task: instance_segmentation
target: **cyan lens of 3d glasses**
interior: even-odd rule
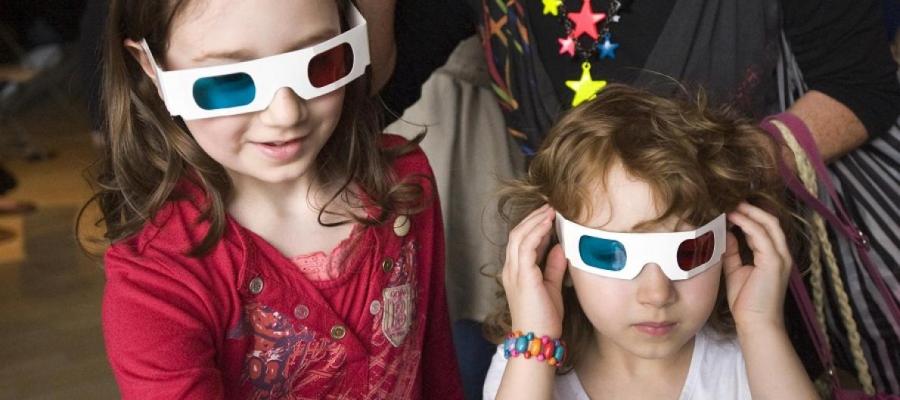
[[[213,110],[237,107],[249,104],[254,100],[256,93],[256,86],[251,76],[245,73],[236,73],[199,79],[194,83],[193,90],[193,96],[198,106],[206,110]]]
[[[612,240],[588,236],[582,236],[579,241],[579,252],[583,262],[587,265],[599,269],[611,271],[618,271],[625,267],[627,256],[625,248],[622,243]]]

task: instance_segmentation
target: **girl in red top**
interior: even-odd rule
[[[107,280],[103,303],[103,327],[109,359],[124,398],[163,399],[462,398],[445,302],[441,219],[430,168],[416,143],[380,133],[369,94],[367,22],[349,0],[258,1],[147,1],[113,0],[110,7],[104,74],[109,145],[98,175],[101,190],[98,196],[111,246],[105,256]]]

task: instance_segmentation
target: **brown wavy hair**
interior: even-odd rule
[[[105,224],[107,241],[115,242],[136,234],[167,201],[177,197],[176,184],[185,179],[205,189],[206,203],[202,219],[210,222],[210,228],[203,240],[190,253],[196,256],[204,254],[221,239],[226,223],[226,205],[232,194],[232,184],[224,169],[199,147],[181,119],[169,115],[152,82],[123,45],[125,38],[137,41],[145,38],[153,54],[166,54],[169,31],[174,20],[191,2],[187,0],[156,1],[138,0],[110,0],[103,58],[103,102],[105,110],[104,130],[108,135],[107,146],[91,174],[99,190],[82,210],[79,220],[90,203],[97,201],[103,216],[98,224]],[[358,222],[368,225],[379,224],[396,211],[411,214],[421,211],[427,203],[419,176],[399,182],[389,168],[396,158],[413,150],[422,139],[422,135],[399,147],[384,148],[380,145],[381,123],[374,98],[369,95],[371,74],[367,73],[347,86],[341,118],[333,133],[316,158],[315,167],[324,186],[338,185],[341,189],[319,212],[319,224],[331,226],[352,222],[324,223],[321,218],[338,196],[353,197],[359,200],[363,196],[379,208],[381,214],[374,217],[352,217]],[[349,0],[335,0],[345,29]],[[347,190],[351,184],[357,186],[362,193]]]
[[[511,230],[532,211],[547,203],[568,219],[581,222],[590,218],[592,189],[598,184],[605,185],[608,171],[620,164],[630,175],[647,183],[651,188],[658,204],[665,207],[657,219],[640,225],[651,225],[674,217],[696,226],[704,224],[722,213],[734,210],[740,202],[747,201],[771,212],[784,222],[789,215],[784,205],[783,186],[770,148],[774,143],[753,122],[737,117],[727,108],[711,109],[702,93],[692,97],[664,98],[642,90],[622,85],[609,85],[593,100],[564,114],[550,131],[531,163],[524,178],[506,183],[500,193],[499,212]],[[569,357],[561,373],[571,370],[590,341],[594,330],[579,304],[573,287],[563,287],[564,313],[562,338],[569,344]],[[724,285],[720,285],[717,303],[708,323],[720,333],[731,334],[735,330],[724,293]],[[502,307],[487,320],[485,334],[497,342],[512,326],[508,306],[501,290]]]

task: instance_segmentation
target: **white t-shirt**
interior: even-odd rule
[[[727,399],[744,400],[751,400],[744,359],[736,339],[719,337],[714,331],[707,328],[700,331],[696,337],[688,374],[680,395],[679,400]],[[566,374],[556,376],[553,392],[553,400],[590,400],[574,370]],[[493,357],[486,377],[483,393],[485,400],[493,400],[496,396],[507,362],[503,355],[502,347],[498,345],[498,350]]]

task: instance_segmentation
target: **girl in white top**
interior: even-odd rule
[[[562,338],[569,348],[558,369],[545,357],[526,357],[501,344],[487,375],[484,391],[486,399],[807,399],[818,397],[785,331],[783,306],[792,260],[779,217],[788,215],[779,198],[783,192],[773,157],[781,152],[752,124],[706,108],[702,98],[693,102],[670,100],[628,87],[611,85],[590,102],[565,114],[553,129],[522,180],[510,183],[499,203],[512,227],[501,277],[508,305],[489,326],[495,332],[533,332],[536,337]]]

